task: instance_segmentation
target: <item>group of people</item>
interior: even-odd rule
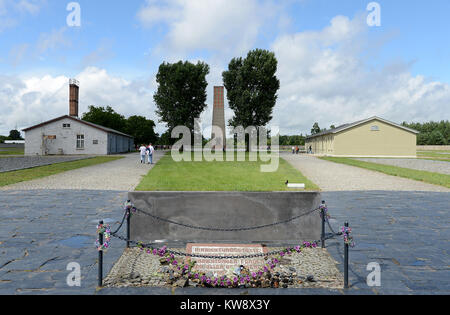
[[[139,148],[141,159],[141,164],[146,164],[147,162],[145,161],[148,161],[148,164],[153,164],[153,155],[155,150],[151,143],[147,146],[143,144],[142,144],[140,148]]]
[[[297,145],[296,147],[292,147],[292,154],[298,154],[300,153],[300,149]],[[307,151],[308,154],[313,154],[312,146],[309,146],[309,147]]]

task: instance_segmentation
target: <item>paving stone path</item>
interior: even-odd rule
[[[158,161],[163,156],[163,152],[156,152],[154,158],[154,162],[153,166],[140,163],[140,156],[137,154],[130,154],[124,155],[124,158],[115,161],[77,169],[47,177],[30,181],[19,183],[1,188],[0,190],[34,190],[47,189],[56,190],[61,189],[84,190],[102,190],[125,191],[130,191],[134,190],[141,180]]]
[[[377,191],[381,190],[398,191],[421,191],[450,192],[450,189],[445,187],[388,175],[378,172],[352,166],[322,160],[312,156],[302,155],[294,155],[285,153],[280,156],[289,162],[289,163],[302,172],[302,174],[319,186],[322,191]]]
[[[246,292],[253,294],[450,294],[450,265],[449,246],[450,234],[449,211],[450,193],[373,191],[369,192],[324,192],[323,197],[328,203],[333,225],[337,229],[349,220],[357,246],[350,252],[350,290],[297,289],[275,290],[231,290],[177,289],[173,294],[238,294]],[[124,191],[29,190],[25,191],[0,191],[0,289],[0,294],[172,294],[171,289],[103,289],[96,293],[97,275],[97,253],[94,246],[96,221],[107,218],[114,229],[124,214],[120,204],[128,197]],[[382,287],[370,288],[366,286],[367,266],[369,262],[378,262],[381,266]],[[123,242],[113,239],[111,248],[105,255],[105,276],[121,255],[125,247]],[[81,287],[67,287],[66,279],[70,272],[65,269],[71,261],[81,264],[82,278]],[[330,253],[337,262],[342,273],[342,239],[328,241],[327,246]]]

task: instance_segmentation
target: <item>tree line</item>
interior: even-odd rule
[[[446,145],[450,144],[450,121],[447,120],[445,121],[436,122],[432,121],[424,123],[411,123],[403,122],[403,126],[416,130],[420,132],[417,138],[417,145]]]
[[[155,127],[156,125],[154,121],[142,116],[131,116],[127,118],[119,113],[115,112],[111,106],[101,107],[92,106],[89,106],[88,112],[82,115],[82,120],[110,128],[129,135],[133,137],[136,145],[143,144],[155,143],[159,140],[159,135],[155,133]]]

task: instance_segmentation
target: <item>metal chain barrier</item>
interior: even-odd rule
[[[172,250],[168,250],[166,246],[159,250],[152,247],[157,244],[145,244],[141,242],[132,241],[130,238],[130,221],[131,213],[139,212],[156,220],[188,228],[209,231],[220,231],[224,232],[245,231],[260,229],[288,223],[313,213],[320,210],[322,221],[322,239],[311,242],[304,242],[303,247],[315,248],[321,243],[323,248],[325,245],[325,240],[333,238],[344,234],[348,237],[345,240],[345,251],[344,276],[345,288],[348,288],[348,250],[350,239],[349,235],[351,230],[347,223],[343,230],[345,232],[336,233],[332,227],[329,221],[328,209],[324,201],[320,207],[303,214],[281,221],[270,224],[252,227],[230,228],[224,228],[204,227],[175,222],[171,220],[160,217],[136,208],[128,201],[125,208],[125,213],[123,218],[116,231],[110,233],[110,236],[126,242],[128,247],[133,245],[143,250],[147,249],[147,252],[154,251],[158,251],[162,250],[172,256],[193,258],[214,259],[222,260],[229,259],[249,259],[273,256],[280,254],[281,256],[285,251],[289,254],[294,251],[300,251],[301,245],[294,248],[287,248],[284,250],[277,250],[265,253],[239,256],[214,256],[193,254]],[[102,287],[103,269],[103,250],[99,249],[99,287]],[[127,220],[127,237],[120,236],[118,233],[124,225],[125,220]],[[325,237],[325,223],[327,224],[332,233]],[[100,242],[103,243],[102,233],[100,236]],[[90,270],[96,263],[92,265],[88,266]],[[100,224],[104,224],[101,220]]]
[[[202,255],[192,254],[181,252],[170,250],[165,250],[170,254],[177,256],[188,257],[192,258],[215,259],[245,259],[265,257],[274,255],[279,254],[279,250],[266,253],[248,255],[240,256],[216,256]],[[149,244],[144,244],[140,242],[130,241],[131,244],[144,249],[147,248],[152,248],[155,244],[147,243]],[[128,241],[125,237],[113,234],[112,236],[123,241]],[[319,245],[321,241],[319,240],[312,242],[308,243],[313,244]]]
[[[208,231],[228,232],[247,231],[261,229],[289,223],[303,217],[311,214],[321,209],[317,208],[306,213],[293,217],[289,219],[269,224],[251,227],[230,228],[226,228],[204,227],[191,225],[183,223],[175,222],[171,220],[163,218],[139,209],[133,208],[138,212],[157,220],[160,221],[192,229]]]

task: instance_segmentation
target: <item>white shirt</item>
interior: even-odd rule
[[[154,151],[154,148],[155,147],[151,146],[149,148],[150,152],[149,150],[149,155],[153,155]]]
[[[140,154],[142,155],[146,155],[146,147],[144,146],[142,146],[138,149],[140,150]]]

